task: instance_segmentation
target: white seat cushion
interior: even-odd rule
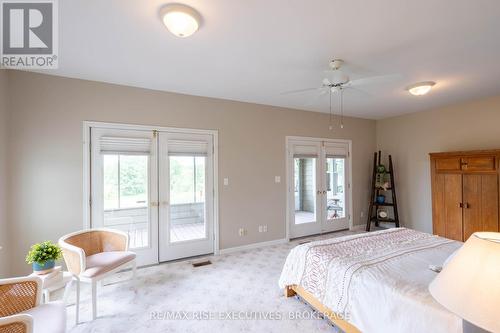
[[[33,333],[62,333],[66,332],[66,310],[64,304],[61,302],[48,302],[50,303],[40,305],[24,312],[23,313],[31,315],[33,318]]]
[[[86,270],[82,274],[83,276],[91,278],[104,274],[135,259],[136,255],[135,253],[128,251],[109,251],[95,254],[86,257]]]

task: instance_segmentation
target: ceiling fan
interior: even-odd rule
[[[360,86],[380,84],[395,80],[393,79],[399,75],[388,75],[367,77],[351,80],[349,76],[342,69],[344,62],[342,59],[332,59],[329,64],[329,70],[324,71],[327,77],[323,78],[321,87],[294,90],[285,92],[281,95],[301,93],[312,91],[318,91],[320,96],[329,93],[330,120],[329,129],[333,129],[332,120],[333,122],[332,103],[332,94],[338,93],[339,97],[340,121],[340,128],[344,128],[343,119],[343,92],[347,89],[353,90],[368,95],[369,93],[358,88]]]

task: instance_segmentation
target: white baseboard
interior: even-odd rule
[[[245,250],[249,250],[268,246],[283,244],[288,242],[288,240],[284,239],[278,239],[276,240],[268,241],[249,244],[241,246],[228,248],[219,250],[219,254],[225,254],[237,252]]]

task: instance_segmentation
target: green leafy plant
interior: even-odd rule
[[[386,191],[389,186],[388,179],[387,175],[388,176],[386,167],[381,164],[377,166],[376,171],[377,171],[376,176],[376,180],[375,187],[378,189]]]
[[[50,241],[45,241],[45,242],[34,244],[31,248],[26,257],[26,261],[29,265],[35,262],[43,266],[47,261],[54,260],[59,260],[62,256],[62,251],[60,247],[56,244],[55,244]]]

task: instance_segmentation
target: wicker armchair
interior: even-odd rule
[[[92,283],[92,318],[95,319],[97,315],[97,282],[114,273],[127,267],[132,267],[134,278],[136,271],[136,254],[132,252],[128,251],[128,235],[120,231],[111,229],[91,229],[77,232],[61,237],[59,241],[67,267],[77,281],[77,289],[78,291],[80,282]],[[77,323],[78,321],[78,309],[77,311]]]
[[[42,291],[42,283],[40,279],[36,277],[20,277],[0,280],[0,333],[33,333],[52,332],[54,333],[65,332],[66,328],[66,315],[64,305],[60,302],[53,302],[45,304],[40,304]]]

